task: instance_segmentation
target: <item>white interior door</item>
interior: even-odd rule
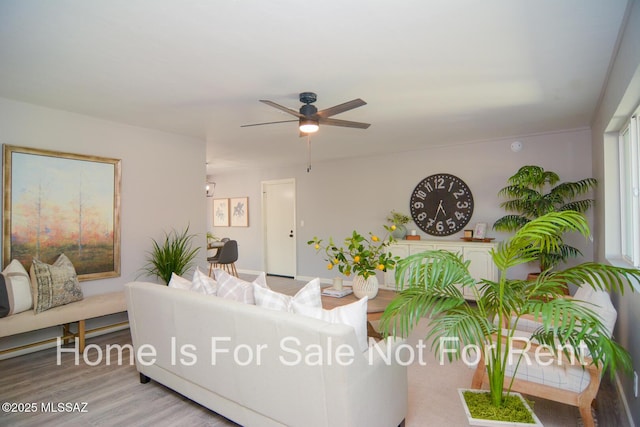
[[[267,274],[291,277],[296,277],[296,241],[295,234],[296,230],[295,209],[295,180],[289,180],[268,181],[262,183],[262,195],[265,244],[265,268]]]

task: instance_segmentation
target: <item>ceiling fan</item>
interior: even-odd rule
[[[366,102],[359,98],[319,111],[313,104],[317,99],[317,95],[312,92],[303,92],[299,94],[299,101],[305,104],[297,111],[283,106],[268,100],[259,100],[264,103],[294,116],[298,118],[293,120],[277,121],[244,125],[240,127],[246,127],[299,121],[300,136],[305,136],[318,130],[320,124],[325,125],[338,126],[362,129],[366,129],[371,125],[366,123],[335,119],[329,117],[366,105]]]

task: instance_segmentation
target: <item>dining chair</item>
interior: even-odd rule
[[[207,258],[210,264],[209,274],[210,278],[214,268],[220,268],[237,277],[238,275],[235,264],[238,259],[238,254],[237,241],[233,240],[227,240],[216,256]]]

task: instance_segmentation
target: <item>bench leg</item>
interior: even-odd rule
[[[79,352],[83,354],[85,347],[85,320],[84,319],[78,321],[78,328],[77,339],[79,342]]]
[[[63,343],[65,346],[69,344],[70,342],[70,338],[68,338],[72,335],[70,331],[70,325],[69,323],[61,325],[63,326]]]

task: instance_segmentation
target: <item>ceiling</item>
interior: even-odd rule
[[[311,137],[313,162],[549,132],[589,126],[605,82],[627,6],[627,0],[329,0],[309,2],[290,0],[73,0],[0,0],[0,96],[124,123],[207,139],[208,174],[228,168],[267,167],[307,163],[306,138],[299,138],[296,122],[244,128],[244,124],[292,119],[289,115],[257,101],[264,98],[297,110],[299,91],[317,92],[319,110],[356,98],[362,98],[369,104],[333,118],[372,123],[368,130],[323,126]]]

